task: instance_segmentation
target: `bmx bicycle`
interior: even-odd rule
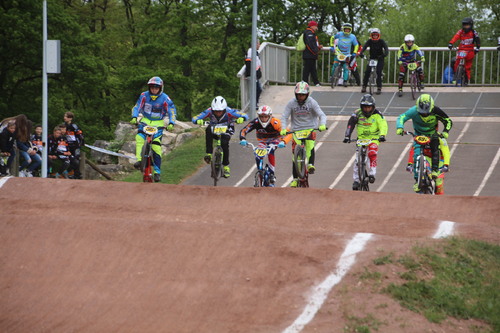
[[[212,134],[216,136],[215,143],[213,150],[211,164],[211,177],[213,178],[214,186],[216,186],[219,179],[223,177],[223,164],[222,166],[223,158],[223,150],[221,144],[221,135],[230,135],[227,133],[228,129],[228,124],[214,124],[216,125],[211,125],[212,129]]]
[[[314,131],[319,129],[307,129],[305,130],[299,130],[295,131],[287,132],[287,134],[292,134],[292,137],[295,143],[293,158],[293,166],[297,174],[298,178],[298,183],[297,187],[305,188],[309,187],[308,178],[309,173],[308,168],[308,163],[306,151],[306,140],[311,136]]]
[[[370,59],[368,65],[370,69],[370,74],[368,82],[369,84],[369,92],[372,96],[375,91],[377,76],[377,70],[378,60],[376,59]]]
[[[347,83],[352,86],[355,84],[355,80],[349,68],[351,66],[349,66],[352,57],[349,55],[347,56],[337,51],[337,58],[339,62],[339,64],[335,69],[332,74],[331,81],[331,86],[332,90],[336,85],[338,85],[339,80],[344,77],[344,71],[348,71],[348,78],[346,82],[344,82],[344,86],[347,86]],[[333,66],[332,69],[333,71]]]
[[[456,86],[460,85],[461,86],[467,85],[467,77],[465,69],[465,58],[467,57],[468,53],[468,52],[472,52],[474,51],[459,50],[457,53],[456,59],[459,63],[457,67],[457,69],[454,75],[453,81],[455,85]]]
[[[271,178],[271,170],[267,162],[264,166],[264,158],[279,146],[275,144],[268,144],[264,147],[260,146],[256,146],[252,143],[248,142],[247,145],[252,148],[255,157],[257,161],[257,170],[254,177],[254,187],[274,187],[275,180]]]
[[[415,100],[417,96],[417,89],[419,93],[421,90],[421,84],[419,75],[417,71],[418,67],[420,66],[420,62],[412,62],[407,65],[409,72],[409,82],[413,100]]]
[[[158,133],[158,131],[165,128],[164,126],[159,127],[148,125],[141,123],[145,125],[142,129],[142,132],[146,134],[146,139],[141,151],[142,160],[141,161],[140,169],[143,175],[143,182],[153,183],[154,181],[153,172],[154,174],[154,161],[152,145],[156,134]]]
[[[369,158],[367,152],[369,146],[372,142],[372,139],[356,139],[356,160],[358,171],[359,180],[360,186],[358,190],[363,191],[369,191],[369,171],[370,167]]]
[[[404,134],[412,136],[414,141],[420,146],[420,153],[414,156],[414,164],[417,176],[417,182],[420,193],[427,194],[431,194],[431,195],[435,193],[435,182],[431,176],[431,166],[424,153],[424,149],[430,149],[430,144],[431,138],[427,136],[423,135],[415,135],[413,132],[405,131]]]

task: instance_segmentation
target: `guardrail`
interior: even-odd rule
[[[292,85],[301,80],[302,76],[302,53],[295,50],[295,47],[284,46],[266,42],[261,45],[259,52],[262,65],[262,74],[261,83],[264,89],[267,84],[275,84]],[[474,59],[470,86],[500,86],[500,57],[496,47],[483,47]],[[419,47],[424,51],[426,60],[423,66],[425,77],[424,84],[428,86],[449,86],[449,84],[442,84],[442,78],[443,72],[457,52],[451,51],[446,47]],[[400,47],[389,47],[389,54],[385,62],[383,85],[397,85],[399,70],[397,62],[397,53]],[[328,84],[333,59],[333,55],[328,47],[324,47],[317,62],[318,78],[322,84]],[[249,79],[245,78],[245,67],[243,66],[237,75],[240,79],[241,109],[246,111],[249,106]],[[358,68],[362,79],[368,58],[358,59]]]

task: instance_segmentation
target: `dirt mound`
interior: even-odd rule
[[[500,197],[438,197],[384,193],[357,193],[339,190],[278,188],[274,189],[186,186],[113,182],[12,178],[0,188],[2,211],[0,218],[1,296],[0,330],[8,332],[46,331],[55,332],[81,331],[160,332],[278,332],[289,326],[302,310],[307,292],[334,269],[347,241],[357,232],[374,233],[377,246],[396,247],[409,240],[431,238],[441,220],[456,221],[456,232],[463,236],[499,243],[500,237]],[[361,263],[373,252],[369,248],[360,258]],[[318,331],[333,331],[331,326],[319,326]]]

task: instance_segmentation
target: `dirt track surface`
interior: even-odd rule
[[[357,233],[373,233],[373,237],[359,254],[351,271],[359,271],[382,251],[405,250],[417,241],[430,241],[441,220],[456,222],[455,234],[500,244],[500,197],[424,196],[397,193],[361,193],[340,190],[276,188],[272,189],[190,186],[94,181],[76,181],[30,178],[11,178],[0,189],[1,214],[0,219],[0,332],[282,332],[301,314],[312,288],[334,270],[347,242]],[[353,279],[349,272],[345,279],[330,292],[324,306],[303,332],[342,332],[343,320],[341,292]],[[398,305],[387,300],[389,315],[406,316],[407,320],[426,321],[421,317],[406,310],[391,310]],[[410,325],[404,332],[440,332],[439,325],[429,323],[428,326]],[[398,326],[388,324],[380,331],[396,333]],[[456,333],[468,331],[456,328]]]

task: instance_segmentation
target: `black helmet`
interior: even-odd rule
[[[360,107],[363,113],[366,117],[370,117],[375,109],[375,104],[376,106],[375,100],[373,96],[369,94],[365,94],[361,99],[360,103]],[[365,111],[363,108],[363,106],[372,106],[372,107],[369,111]]]
[[[462,20],[462,28],[463,28],[465,32],[467,32],[473,29],[473,26],[474,22],[472,18],[468,17]],[[464,25],[470,25],[470,28],[464,28]]]

